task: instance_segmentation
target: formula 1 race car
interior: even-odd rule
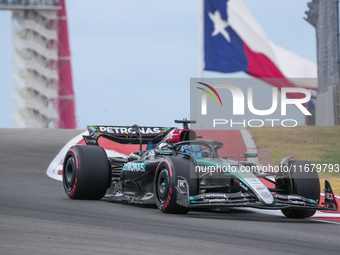
[[[195,122],[187,120],[174,121],[183,124],[183,129],[165,127],[113,126],[88,126],[89,135],[83,137],[87,145],[75,145],[70,148],[65,157],[63,167],[63,186],[68,197],[72,199],[87,199],[98,200],[103,198],[118,201],[125,201],[133,203],[155,204],[163,213],[187,213],[190,209],[197,208],[250,207],[264,209],[280,209],[284,215],[291,218],[304,218],[312,216],[318,210],[328,210],[335,211],[339,208],[329,182],[325,180],[325,201],[320,203],[320,187],[318,174],[310,162],[299,160],[292,160],[293,157],[286,157],[281,161],[277,171],[265,172],[246,159],[257,156],[253,153],[245,153],[241,156],[220,158],[218,150],[224,146],[220,141],[198,139],[194,130],[190,129],[188,124]],[[98,145],[98,138],[104,138],[123,146],[127,144],[140,144],[140,150],[132,153],[127,157],[108,157],[104,149]],[[265,180],[273,184],[271,189],[265,186],[261,180]]]

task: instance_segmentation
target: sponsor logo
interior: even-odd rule
[[[246,187],[241,181],[239,184],[244,190],[248,191],[248,187]]]
[[[202,94],[201,100],[201,104],[202,108],[201,109],[201,113],[202,115],[206,115],[207,113],[207,98],[206,94]],[[213,87],[205,83],[200,82],[196,82],[210,89],[217,97],[219,101],[221,106],[223,106],[222,103],[222,101],[219,94],[217,92]],[[198,87],[196,88],[199,89],[207,93],[213,100],[216,106],[217,106],[217,103],[213,94],[208,90],[204,88]]]
[[[227,201],[227,199],[221,198],[216,198],[214,199],[205,199],[205,202],[212,203],[219,202],[223,202]]]
[[[221,194],[216,193],[218,194],[214,193],[216,194],[207,194],[206,193],[205,198],[223,198],[227,200],[228,198],[227,194],[219,193]]]
[[[270,198],[271,196],[271,194],[267,192],[263,192],[262,191],[261,196],[265,198]]]
[[[217,80],[216,84],[200,82],[195,82],[192,87],[191,91],[193,98],[191,105],[192,113],[198,120],[197,124],[202,129],[237,129],[251,127],[271,126],[294,127],[298,125],[299,119],[289,117],[299,114],[294,112],[290,112],[293,106],[305,116],[309,116],[313,115],[303,106],[311,99],[311,92],[307,89],[299,87],[281,87],[280,93],[278,87],[273,87],[271,91],[267,91],[263,96],[258,96],[257,88],[252,84],[238,84],[239,80],[233,84],[233,80],[229,79],[225,81]]]
[[[104,132],[114,134],[127,134],[125,135],[132,134],[136,134],[134,128],[130,127],[122,127],[104,126],[99,126],[98,128],[100,132]],[[143,134],[158,134],[162,132],[161,128],[157,127],[141,127],[139,129],[142,135]]]
[[[123,172],[124,170],[127,171],[144,172],[145,172],[145,163],[130,162],[130,163],[125,164],[122,170]]]
[[[97,145],[97,141],[94,139],[90,139],[92,138],[86,137],[84,135],[84,139],[87,145],[88,144]]]
[[[257,190],[264,190],[266,188],[264,187],[256,187]]]
[[[327,193],[329,192],[325,193],[326,199],[330,200],[331,201],[335,201],[335,199],[333,193]]]
[[[293,199],[300,200],[301,200],[301,197],[297,196],[288,195],[288,199],[293,200]]]
[[[287,114],[287,105],[292,104],[296,106],[305,116],[312,114],[301,104],[308,102],[311,97],[311,93],[309,90],[302,88],[291,88],[287,87],[281,89],[281,115],[284,116]],[[222,89],[226,89],[231,93],[233,100],[233,115],[245,115],[245,97],[242,90],[238,87],[234,85],[228,84],[217,84],[214,88]],[[270,109],[264,110],[259,110],[254,108],[253,101],[253,90],[249,87],[247,90],[247,106],[249,111],[255,115],[262,116],[266,116],[270,115],[275,112],[278,106],[278,89],[273,87],[272,98],[272,105]],[[201,100],[201,112],[202,116],[207,114],[207,106],[206,101],[202,95]],[[301,99],[296,99],[287,98],[287,93],[299,93],[304,94],[305,97]],[[219,99],[222,107],[222,102],[219,95],[213,87],[203,83],[199,83],[207,86],[216,94]],[[216,106],[216,101],[210,92],[205,89],[197,87],[202,90],[203,90],[211,96],[214,101]]]

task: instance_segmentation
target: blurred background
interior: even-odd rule
[[[192,0],[183,1],[135,0],[126,1],[120,0],[108,1],[71,0],[73,1],[0,1],[0,22],[1,26],[0,55],[0,83],[1,87],[0,100],[0,127],[35,127],[84,128],[89,124],[116,124],[131,125],[135,123],[142,125],[173,125],[173,120],[190,116],[189,88],[190,78],[200,77],[200,49],[202,41],[202,1]],[[244,4],[254,16],[272,42],[312,62],[317,63],[316,38],[315,28],[305,20],[309,0],[256,0],[243,0]],[[62,114],[67,115],[72,114],[74,104],[75,120],[62,124],[55,109],[61,101],[66,103]],[[205,71],[202,77],[249,77],[242,72],[225,74]],[[25,50],[30,39],[46,46],[49,52],[32,44],[40,52],[37,56]],[[35,84],[47,87],[39,94],[32,88],[24,92],[19,92],[28,80]],[[32,64],[36,68],[33,74],[21,71],[29,59],[37,62]],[[51,70],[69,68],[72,72],[63,77],[58,77],[58,73]],[[64,79],[67,86],[62,96],[58,88],[58,79]],[[33,102],[27,102],[22,99],[29,93]],[[61,43],[53,45],[58,36],[63,39]],[[22,112],[25,107],[31,109],[35,107],[36,111]],[[63,32],[57,31],[56,27],[63,27]],[[28,121],[33,116],[37,116],[34,121]],[[42,109],[38,104],[44,105],[46,109]],[[38,69],[42,65],[46,70]],[[39,73],[43,73],[43,79]],[[60,56],[61,50],[64,55]]]

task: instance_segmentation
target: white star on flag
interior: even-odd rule
[[[223,20],[219,11],[217,9],[213,15],[210,11],[209,16],[210,18],[214,24],[214,30],[212,34],[212,36],[215,36],[219,34],[223,34],[222,35],[230,44],[231,40],[230,37],[226,29],[229,25],[227,21]]]

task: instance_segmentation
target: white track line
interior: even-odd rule
[[[70,147],[77,144],[83,139],[83,135],[87,135],[87,131],[85,131],[80,134],[69,141],[61,150],[52,161],[49,166],[46,172],[47,175],[51,178],[60,181],[62,181],[62,176],[58,174],[58,170],[62,170],[62,166],[65,155]],[[126,157],[126,155],[115,151],[113,150],[108,150],[104,148],[106,152],[108,157]]]
[[[306,218],[309,220],[317,221],[335,224],[340,224],[339,222],[332,221],[332,218],[338,218],[340,217],[340,213],[322,213],[324,212],[317,211],[315,215],[310,218]],[[270,210],[251,208],[242,208],[242,210],[251,211],[255,213],[270,215],[275,216],[284,216],[280,210]],[[329,220],[325,219],[317,219],[317,217],[329,218]]]
[[[340,223],[339,222],[329,221],[324,219],[320,219],[310,218],[311,220],[321,222],[335,224],[339,224],[340,226]]]
[[[241,129],[240,132],[244,141],[245,145],[247,149],[247,152],[253,153],[257,153],[257,149],[253,139],[249,131],[245,129]],[[255,158],[248,158],[247,161],[252,163],[257,164],[258,163],[258,159],[257,157]]]
[[[334,194],[336,198],[340,198],[340,196],[335,194]],[[323,195],[321,196],[325,196],[325,194],[323,192],[319,194]]]
[[[83,135],[85,135],[89,132],[85,131],[83,132],[69,141],[61,150],[52,161],[49,166],[46,172],[46,174],[51,178],[60,181],[62,181],[62,176],[58,175],[57,173],[60,163],[62,162],[67,151],[70,147],[78,143],[83,139]]]

